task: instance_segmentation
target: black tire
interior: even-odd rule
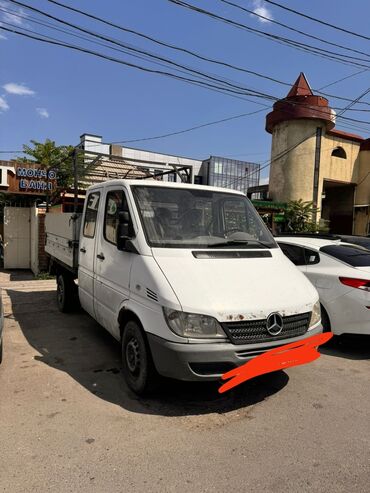
[[[2,363],[3,357],[3,340],[1,337],[0,342],[0,364]]]
[[[129,320],[124,327],[121,343],[122,351],[122,369],[125,380],[130,389],[139,395],[146,395],[155,391],[158,386],[158,374],[155,368],[148,343],[141,327],[135,320]]]
[[[59,273],[57,276],[57,302],[58,308],[61,312],[66,313],[73,311],[76,307],[78,303],[78,296],[77,287],[73,279],[69,274],[65,273]]]

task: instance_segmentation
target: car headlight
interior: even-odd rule
[[[163,307],[164,316],[169,327],[174,333],[182,337],[197,338],[226,338],[226,336],[218,321],[212,317],[204,315],[188,313],[181,311],[174,310],[169,308]]]
[[[311,318],[309,326],[310,328],[320,322],[321,318],[321,312],[320,301],[318,300],[314,305],[312,311]]]

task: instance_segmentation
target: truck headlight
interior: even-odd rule
[[[181,311],[174,310],[169,308],[163,307],[164,316],[169,327],[174,333],[182,337],[197,338],[227,338],[223,330],[217,320],[212,317],[204,315],[188,313]]]
[[[312,311],[311,318],[309,326],[309,328],[313,327],[315,325],[320,322],[321,318],[321,314],[320,301],[318,300],[314,305]]]

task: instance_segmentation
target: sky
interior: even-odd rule
[[[132,147],[202,159],[215,155],[268,164],[272,137],[265,131],[265,118],[273,102],[253,97],[234,97],[160,75],[145,72],[86,54],[28,39],[0,30],[0,159],[10,159],[16,156],[2,151],[18,151],[32,139],[42,141],[49,137],[58,144],[77,144],[82,133],[102,135],[104,142],[121,141],[158,136],[241,114],[263,110],[259,113],[170,137],[126,144]],[[301,71],[305,73],[313,89],[319,89],[339,79],[360,72],[360,68],[319,57],[272,41],[178,6],[167,0],[60,0],[66,4],[163,41],[293,84]],[[368,53],[369,41],[331,29],[285,11],[261,0],[233,0],[239,4],[267,18],[263,19],[235,8],[219,0],[187,0],[189,3],[257,29],[336,51],[340,50],[289,31],[268,21],[272,19],[335,43]],[[279,98],[287,94],[289,87],[221,66],[202,61],[68,11],[45,0],[22,0],[26,4],[83,27],[189,66]],[[370,2],[366,0],[295,1],[291,0],[276,0],[282,4],[358,33],[369,35]],[[50,36],[153,69],[168,70],[163,67],[36,24],[34,20],[58,23],[5,0],[0,0],[0,27],[14,26]],[[361,73],[324,89],[331,94],[355,99],[369,87],[369,73],[366,69]],[[338,124],[337,128],[369,137],[365,123],[354,129]],[[347,111],[346,116],[369,122],[368,113]],[[342,108],[348,103],[330,98],[331,105]],[[262,170],[263,182],[268,175],[267,167]],[[362,101],[370,102],[369,94]]]

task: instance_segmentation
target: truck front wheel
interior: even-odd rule
[[[156,389],[158,385],[158,375],[154,366],[151,354],[150,349],[140,326],[135,320],[129,320],[124,328],[122,338],[122,368],[124,377],[128,385],[136,394],[141,395],[150,393]]]
[[[65,273],[61,273],[57,275],[57,304],[60,311],[66,313],[72,311],[76,307],[77,299],[77,288],[71,276]]]

